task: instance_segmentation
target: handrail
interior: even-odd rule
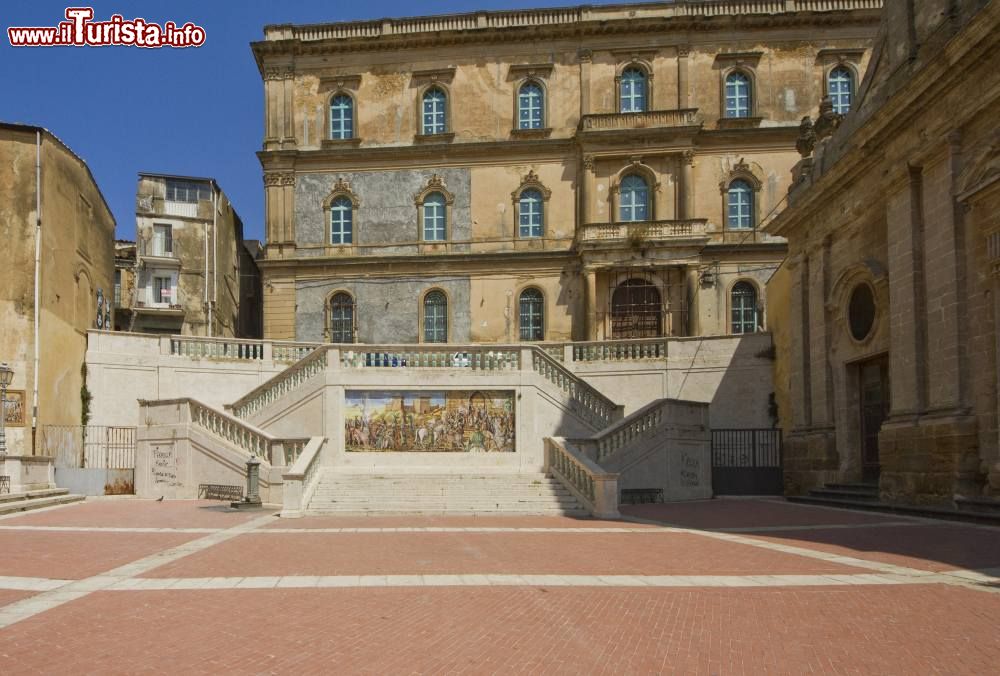
[[[618,518],[618,474],[606,471],[577,450],[566,439],[549,437],[545,439],[545,471],[558,479],[583,502],[593,515],[603,518]]]
[[[322,464],[322,449],[326,439],[322,437],[312,437],[308,441],[293,465],[282,475],[283,485],[283,508],[280,516],[287,518],[293,518],[302,516],[318,485]]]
[[[623,241],[653,241],[684,237],[696,237],[707,236],[708,219],[656,219],[656,220],[625,222],[599,222],[583,224],[579,232],[581,242],[618,240]]]
[[[663,412],[664,406],[676,400],[670,399],[661,399],[649,403],[613,425],[591,437],[588,441],[594,445],[595,455],[595,460],[599,463],[610,457],[635,440],[654,436],[660,429],[664,419]]]
[[[621,408],[594,388],[538,347],[532,347],[532,367],[535,372],[548,380],[570,396],[571,400],[577,403],[582,410],[583,417],[599,429],[607,426],[620,414]]]
[[[277,440],[266,432],[235,417],[213,408],[194,399],[187,399],[190,410],[190,422],[234,445],[250,454],[270,463],[270,452],[271,443]]]
[[[262,409],[288,392],[298,387],[326,369],[328,348],[321,346],[310,351],[306,356],[252,390],[231,405],[233,415],[239,418],[245,418]]]

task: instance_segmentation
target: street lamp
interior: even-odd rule
[[[6,423],[6,392],[7,388],[11,383],[13,378],[14,372],[6,362],[0,363],[0,456],[6,455],[5,421]]]

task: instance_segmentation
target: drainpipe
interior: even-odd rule
[[[41,155],[41,131],[36,129],[36,165],[35,169],[36,187],[36,220],[35,243],[34,280],[34,359],[32,423],[32,455],[35,454],[39,399],[40,339],[40,299],[41,233],[42,218],[41,205]]]

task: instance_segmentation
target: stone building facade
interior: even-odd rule
[[[15,373],[8,395],[6,436],[9,455],[32,455],[39,428],[48,425],[81,425],[89,404],[84,367],[88,329],[103,329],[112,322],[115,220],[86,163],[51,132],[36,126],[0,123],[0,238],[3,261],[0,265],[0,362],[7,362]]]
[[[261,158],[265,188],[264,333],[268,338],[342,342],[503,342],[752,333],[763,327],[764,284],[787,253],[784,239],[766,234],[760,228],[782,205],[794,161],[798,123],[832,90],[848,108],[868,59],[881,3],[876,0],[791,1],[786,3],[690,2],[498,12],[303,26],[267,26],[264,40],[252,45],[265,87],[265,130]]]
[[[255,259],[245,254],[242,222],[228,198],[213,179],[145,173],[139,175],[136,201],[136,234],[137,262],[135,287],[129,330],[144,333],[159,333],[219,337],[261,337],[253,328],[260,323],[247,318],[259,314],[259,296],[250,292],[260,281]]]
[[[788,314],[775,332],[781,414],[786,431],[786,489],[794,494],[827,481],[876,481],[884,501],[936,503],[1000,492],[997,426],[997,308],[1000,249],[1000,149],[996,110],[1000,102],[1000,79],[993,56],[1000,50],[1000,3],[980,0],[909,2],[889,0],[855,109],[842,120],[828,111],[813,124],[805,121],[789,206],[768,227],[768,232],[789,239],[789,259],[770,284],[772,297],[787,297]]]

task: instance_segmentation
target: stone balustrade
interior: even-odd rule
[[[572,350],[572,358],[573,362],[622,361],[653,359],[666,359],[667,353],[667,338],[652,338],[650,339],[640,339],[578,342],[568,344]]]
[[[458,368],[476,371],[514,371],[520,369],[520,352],[523,346],[493,345],[374,345],[345,344],[335,346],[339,351],[342,368],[391,368],[396,367],[419,368]]]
[[[600,463],[613,455],[629,444],[638,439],[651,437],[656,435],[664,421],[664,407],[673,403],[671,399],[652,402],[605,430],[592,437],[589,441],[593,446],[596,461]]]
[[[621,408],[594,388],[539,348],[532,348],[532,369],[568,395],[578,408],[576,412],[586,419],[597,429],[604,428],[621,415]]]
[[[270,462],[271,442],[276,440],[265,432],[219,410],[212,408],[193,399],[187,399],[190,410],[190,423],[265,461]]]
[[[328,361],[328,349],[324,347],[318,347],[307,353],[305,357],[259,386],[234,403],[231,408],[234,416],[244,419],[265,407],[309,380],[325,371]]]
[[[678,109],[674,110],[646,111],[642,112],[592,114],[585,115],[581,118],[579,127],[583,131],[602,131],[648,129],[693,126],[701,124],[697,109]]]
[[[265,41],[296,39],[306,41],[367,39],[392,36],[430,34],[446,31],[466,31],[478,29],[504,29],[528,27],[567,26],[588,22],[604,22],[625,16],[623,8],[612,6],[584,6],[580,7],[467,13],[424,17],[416,17],[294,26],[290,25],[272,25],[265,27]],[[821,12],[878,9],[882,8],[882,0],[716,0],[704,1],[685,0],[663,5],[630,6],[629,18],[657,20],[672,18],[753,15],[771,15],[789,12]]]
[[[618,518],[618,475],[605,471],[563,438],[545,438],[545,471],[558,479],[574,493],[597,518]]]
[[[283,485],[282,502],[283,507],[280,515],[284,518],[295,518],[303,516],[306,508],[319,482],[323,464],[322,453],[325,446],[326,439],[322,437],[312,437],[304,444],[300,453],[293,464],[282,476]]]
[[[682,238],[707,237],[708,223],[707,219],[688,219],[684,220],[664,220],[610,223],[590,223],[582,226],[579,236],[582,243],[609,242],[638,243],[652,243]]]
[[[203,359],[246,361],[266,361],[271,360],[284,363],[293,363],[301,359],[320,344],[314,343],[283,342],[263,340],[194,337],[190,336],[169,336],[162,339],[161,352],[174,356]]]

